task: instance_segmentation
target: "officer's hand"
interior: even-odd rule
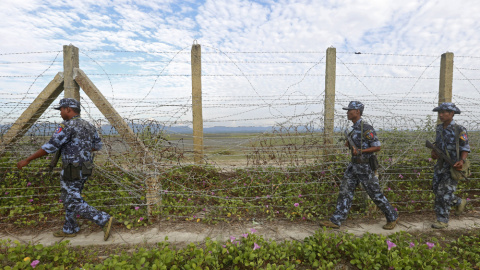
[[[353,148],[353,155],[356,156],[359,154],[356,148]]]
[[[455,169],[459,171],[462,170],[464,162],[462,161],[464,160],[459,160],[461,161],[457,161],[453,166]]]
[[[345,143],[345,146],[349,148],[350,146],[349,147],[349,142],[347,140]]]
[[[21,169],[29,164],[29,161],[25,159],[26,160],[22,160],[17,163],[17,168],[20,169]]]
[[[433,150],[431,152],[431,158],[434,159],[438,159],[438,157],[437,153]]]

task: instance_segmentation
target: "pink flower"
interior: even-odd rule
[[[428,161],[431,162],[432,160],[432,158],[429,158]]]
[[[138,207],[135,207],[136,212],[138,210],[139,210],[140,207],[136,206]]]
[[[470,201],[470,198],[465,199],[468,201]]]
[[[392,242],[388,240],[386,242],[388,247],[388,251],[389,250],[394,247],[397,247],[395,246],[397,245]]]
[[[34,260],[34,262],[33,260],[31,264],[32,268],[34,268],[41,262],[39,260]]]
[[[426,243],[428,247],[428,249],[432,249],[435,245],[434,243],[426,242]]]
[[[391,189],[389,186],[387,190],[390,191]]]
[[[5,195],[8,195],[9,193],[10,192],[5,192]]]
[[[270,205],[266,205],[266,208],[270,207],[268,206]]]
[[[257,232],[258,231],[254,228],[252,228],[251,231],[252,234]]]
[[[270,198],[270,195],[265,196],[268,198]]]
[[[226,248],[226,245],[222,245],[223,248]]]
[[[302,217],[303,220],[306,220],[306,217]]]
[[[402,179],[403,179],[403,175],[401,174],[399,174],[398,177]]]
[[[396,207],[394,208],[396,212],[397,211],[398,211]]]
[[[295,203],[294,206],[297,207],[299,206],[299,203]]]
[[[191,201],[191,198],[188,198],[188,201]],[[228,197],[227,196],[227,198],[228,198]]]
[[[412,248],[416,245],[412,242],[410,242],[410,246],[409,244],[410,248]]]
[[[140,217],[139,220],[142,221],[145,219],[142,217]]]
[[[244,233],[246,234],[242,234],[242,237],[247,238],[248,237],[248,233]]]
[[[31,182],[28,182],[27,184],[27,188],[29,186],[31,186]]]
[[[259,244],[254,243],[253,251],[254,250],[258,249],[262,246],[257,245]]]
[[[325,175],[325,171],[322,171],[321,174]]]
[[[77,214],[76,217],[79,218],[80,218],[80,215]]]
[[[231,236],[230,235],[230,239],[232,243],[233,243],[236,238],[237,237]]]
[[[303,196],[300,194],[297,196],[300,198]]]
[[[29,202],[33,202],[34,200],[33,199],[29,199]]]

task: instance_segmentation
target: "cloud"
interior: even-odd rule
[[[63,0],[41,1],[27,0],[21,1],[5,0],[0,2],[0,35],[2,39],[0,46],[0,73],[4,75],[25,74],[35,76],[16,80],[10,77],[1,78],[0,99],[7,94],[38,93],[62,67],[62,62],[51,63],[57,53],[27,54],[6,54],[16,52],[61,51],[63,45],[73,44],[80,48],[81,66],[113,100],[132,97],[143,102],[150,99],[161,104],[162,98],[178,98],[181,105],[191,93],[189,53],[192,42],[196,39],[202,46],[203,95],[210,100],[205,103],[205,116],[207,120],[219,119],[238,123],[247,118],[254,123],[260,114],[269,120],[257,120],[267,124],[305,112],[321,112],[325,67],[325,50],[331,46],[337,47],[337,99],[342,102],[360,95],[378,106],[382,114],[390,103],[419,97],[435,102],[438,85],[438,70],[440,53],[451,51],[456,55],[471,56],[477,53],[480,6],[472,0],[454,2],[441,0],[375,1],[360,0],[334,1],[283,0],[277,1],[215,0],[195,1],[99,0],[71,1]],[[477,95],[477,81],[468,79],[475,78],[479,63],[470,58],[455,58],[455,65],[463,69],[455,70],[455,89],[467,89]],[[247,102],[258,102],[258,108],[250,108]],[[36,75],[41,73],[47,71],[30,87]],[[118,110],[130,113],[131,107],[125,106]],[[36,62],[28,64],[9,64],[5,62]],[[247,97],[243,105],[238,105],[241,99]]]

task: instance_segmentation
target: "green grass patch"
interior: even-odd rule
[[[35,269],[194,269],[336,269],[345,267],[363,269],[480,269],[480,249],[476,244],[480,242],[480,234],[478,229],[467,232],[460,236],[438,239],[432,236],[414,235],[403,232],[393,234],[387,237],[368,233],[361,237],[357,237],[352,234],[331,232],[320,229],[312,236],[306,238],[302,241],[289,241],[279,242],[267,240],[251,231],[239,236],[231,236],[227,242],[219,242],[208,239],[202,244],[191,243],[183,247],[174,247],[166,240],[150,246],[119,246],[108,248],[96,246],[86,247],[71,247],[64,241],[51,246],[24,244],[17,241],[5,240],[0,241],[0,262],[4,269],[28,269],[35,263]]]

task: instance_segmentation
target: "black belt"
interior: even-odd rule
[[[81,166],[82,163],[72,162],[63,162],[62,160],[62,168],[64,168],[68,166],[69,165],[73,165],[71,166],[77,167]]]
[[[369,158],[365,158],[360,156],[361,157],[357,156],[355,156],[351,158],[351,162],[357,164],[364,164],[369,163]]]

